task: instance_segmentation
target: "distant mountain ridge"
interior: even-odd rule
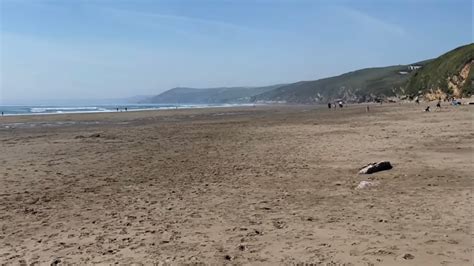
[[[473,70],[472,66],[474,58],[474,44],[471,43],[457,48],[446,53],[435,59],[431,59],[408,65],[400,65],[362,69],[350,72],[337,76],[310,81],[302,81],[294,83],[259,87],[236,87],[203,89],[185,88],[175,88],[145,100],[149,103],[201,103],[208,104],[231,103],[272,103],[276,102],[306,104],[325,103],[337,100],[342,100],[346,102],[362,102],[386,100],[391,98],[398,99],[412,99],[418,97],[423,97],[429,99],[469,96],[473,95]]]
[[[210,88],[201,89],[181,87],[171,89],[148,99],[143,102],[150,103],[168,103],[191,104],[211,104],[234,103],[246,103],[250,102],[251,97],[276,88],[283,85],[270,85],[272,86],[256,87],[232,87]]]

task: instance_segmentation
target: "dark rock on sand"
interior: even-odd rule
[[[392,169],[393,168],[390,162],[388,161],[383,161],[381,162],[375,163],[371,163],[365,166],[359,170],[359,174],[370,174],[381,171],[388,170]]]

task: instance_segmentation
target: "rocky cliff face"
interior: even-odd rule
[[[469,79],[470,73],[474,60],[472,60],[465,64],[458,73],[451,75],[446,78],[447,90],[441,85],[432,88],[427,92],[425,93],[424,97],[426,100],[430,100],[445,99],[451,97],[460,98],[466,95],[465,88],[468,82],[472,82]]]
[[[464,96],[463,95],[463,90],[464,88],[468,78],[474,60],[471,60],[470,62],[464,65],[459,74],[448,77],[448,88],[452,90],[453,92],[453,96],[458,97]]]

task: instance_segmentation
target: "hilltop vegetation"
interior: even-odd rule
[[[412,97],[420,95],[425,95],[429,98],[452,96],[458,97],[469,96],[473,94],[472,80],[473,76],[472,64],[474,59],[474,44],[469,44],[457,48],[433,60],[422,68],[416,71],[413,76],[409,81],[407,87],[406,94]]]
[[[332,77],[311,81],[302,81],[289,84],[260,87],[238,87],[199,89],[189,88],[175,88],[148,99],[146,102],[157,103],[184,103],[207,104],[232,103],[263,102],[280,102],[309,104],[330,102],[336,100],[342,100],[348,102],[358,102],[377,101],[393,97],[404,98],[424,97],[428,99],[469,96],[474,94],[472,80],[474,75],[471,67],[474,59],[474,44],[469,44],[455,49],[435,59],[427,60],[410,65],[401,65],[363,69]],[[410,66],[419,66],[418,70]]]

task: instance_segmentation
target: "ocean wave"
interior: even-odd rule
[[[82,113],[95,113],[125,111],[125,107],[130,112],[137,111],[177,109],[209,108],[240,106],[246,106],[249,104],[112,104],[108,104],[106,105],[80,106],[69,106],[35,105],[0,106],[0,111],[4,112],[4,116],[15,115],[44,115],[59,114]]]
[[[73,112],[94,111],[112,111],[110,110],[105,108],[99,107],[32,107],[34,108],[30,108],[30,112],[33,113],[56,113]]]

